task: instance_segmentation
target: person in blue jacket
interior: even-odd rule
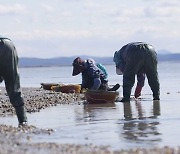
[[[120,50],[115,52],[114,54],[114,58],[113,59],[116,65],[116,70],[117,74],[119,74],[123,75],[123,98],[120,102],[129,102],[130,100],[131,91],[135,81],[135,75],[137,75],[137,79],[138,81],[137,86],[135,92],[135,97],[139,97],[141,93],[141,90],[144,85],[145,75],[146,75],[148,80],[149,86],[150,86],[153,93],[153,99],[156,100],[160,100],[159,95],[160,97],[160,87],[157,69],[157,64],[158,60],[157,59],[157,55],[153,46],[149,44],[142,42],[133,42],[123,46]]]
[[[25,110],[24,105],[24,100],[21,94],[20,85],[20,80],[18,70],[18,66],[17,68],[18,62],[18,57],[16,49],[12,41],[8,38],[1,36],[0,37],[0,82],[2,82],[4,80],[7,93],[9,97],[11,103],[15,109],[17,116],[19,124],[19,126],[22,126],[27,125],[27,119]]]
[[[78,57],[76,58],[75,58],[72,65],[73,65],[73,71],[72,76],[78,75],[78,74],[82,73],[82,81],[81,88],[84,89],[82,88],[93,90],[103,90],[114,91],[118,89],[120,85],[118,84],[113,87],[114,88],[109,88],[108,85],[108,78],[107,80],[108,75],[106,69],[102,64],[98,63],[97,63],[92,59],[83,60],[82,58]]]

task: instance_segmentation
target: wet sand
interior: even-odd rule
[[[47,142],[39,143],[33,143],[33,136],[40,134],[47,134],[51,135],[54,130],[50,128],[48,129],[44,129],[38,128],[29,124],[29,126],[23,127],[16,127],[0,124],[0,153],[5,154],[13,153],[16,154],[27,153],[25,154],[34,153],[40,153],[47,154],[52,153],[50,154],[63,153],[84,153],[89,154],[87,153],[100,154],[98,153],[104,154],[115,153],[113,154],[119,153],[128,154],[132,153],[137,154],[143,153],[149,154],[156,153],[161,154],[159,153],[164,153],[168,154],[173,153],[180,153],[180,147],[172,148],[167,146],[162,148],[144,149],[134,149],[114,151],[107,146],[98,146],[90,144],[86,145],[64,144],[51,143]],[[82,103],[82,100],[84,100],[84,96],[81,94],[68,94],[56,92],[49,91],[38,88],[22,88],[22,90],[25,102],[25,108],[28,113],[38,112],[42,109],[44,109],[48,107],[55,106],[58,104],[69,104]],[[3,87],[0,87],[0,115],[1,117],[9,115],[15,115],[15,111],[11,104],[10,105],[9,99],[6,94],[6,92]]]

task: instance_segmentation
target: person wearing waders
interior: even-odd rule
[[[12,41],[8,38],[1,36],[0,37],[0,80],[1,82],[4,80],[7,93],[9,97],[11,103],[15,109],[19,124],[19,126],[26,126],[27,124],[27,119],[25,110],[24,105],[24,101],[22,96],[21,95],[20,84],[20,80],[18,70],[18,57],[16,49]]]
[[[142,42],[133,42],[123,46],[120,50],[115,52],[114,55],[113,61],[115,62],[116,66],[116,73],[120,75],[123,75],[123,97],[121,101],[122,102],[129,102],[132,88],[135,82],[135,77],[137,74],[137,79],[138,81],[135,92],[135,96],[136,98],[140,96],[141,94],[142,87],[144,86],[145,74],[148,80],[148,83],[152,91],[153,95],[153,100],[160,100],[159,95],[160,97],[160,87],[157,69],[157,55],[153,46],[149,44]]]

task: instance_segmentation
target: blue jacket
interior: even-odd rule
[[[84,70],[82,73],[82,88],[86,88],[91,89],[92,87],[95,83],[94,84],[95,79],[99,79],[100,81],[100,83],[98,84],[103,84],[108,82],[107,77],[107,73],[104,66],[102,65],[99,65],[90,60],[85,60],[83,64],[85,69]],[[98,88],[100,85],[97,85]],[[101,66],[101,70],[99,67]]]

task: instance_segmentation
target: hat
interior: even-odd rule
[[[77,57],[73,62],[72,66],[73,64],[73,71],[72,76],[76,76],[77,75],[81,72],[82,64],[83,60],[79,57]]]

